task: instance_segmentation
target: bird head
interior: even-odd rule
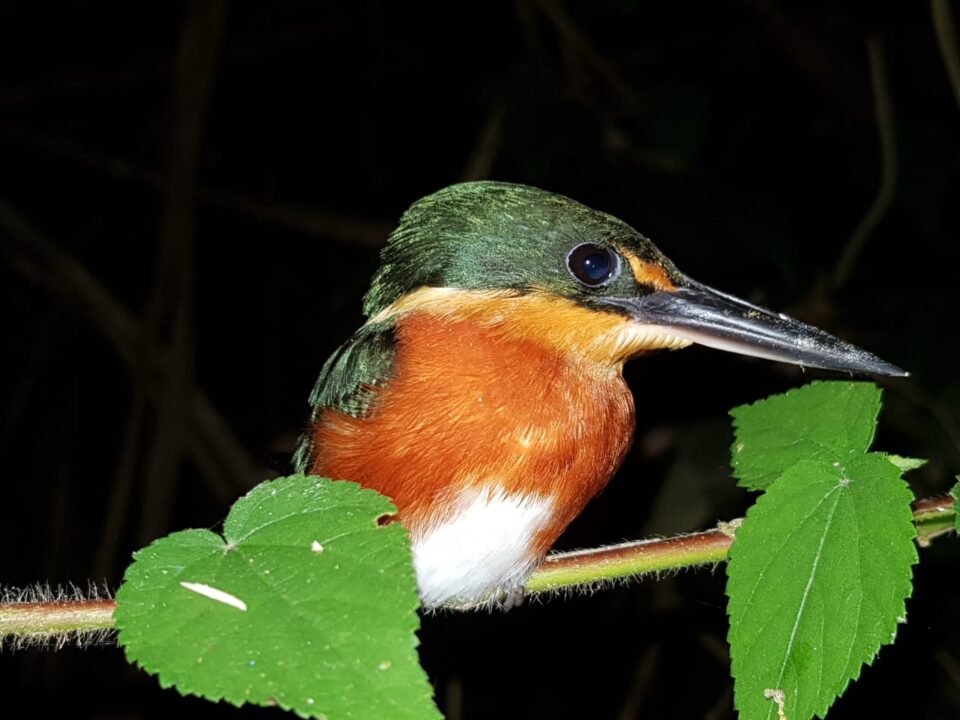
[[[624,222],[565,197],[527,186],[497,182],[473,182],[454,185],[419,200],[404,214],[383,251],[382,262],[364,302],[365,313],[375,321],[415,308],[450,313],[482,301],[488,314],[504,315],[511,306],[514,316],[528,314],[546,335],[551,332],[550,308],[564,318],[559,333],[599,347],[616,362],[650,350],[681,347],[695,343],[737,353],[811,367],[866,374],[904,376],[905,371],[819,329],[706,286],[682,273],[650,240]]]

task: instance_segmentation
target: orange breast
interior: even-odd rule
[[[392,497],[414,538],[445,518],[445,507],[464,490],[498,486],[506,492],[531,492],[554,499],[555,517],[536,539],[532,551],[542,556],[568,524],[613,475],[630,444],[634,425],[633,399],[620,374],[620,362],[600,363],[519,331],[510,322],[475,322],[475,318],[460,318],[413,311],[398,318],[394,377],[380,389],[372,412],[362,420],[328,409],[313,426],[314,456],[311,472],[336,478],[354,480]]]

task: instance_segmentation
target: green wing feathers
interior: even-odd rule
[[[365,324],[327,360],[322,369],[309,399],[314,419],[322,410],[333,409],[357,417],[363,417],[368,411],[374,395],[371,389],[389,378],[393,362],[395,344],[392,323]]]
[[[371,411],[375,396],[375,388],[390,379],[395,351],[395,340],[393,322],[365,324],[327,360],[309,397],[312,413],[311,419],[315,422],[325,410],[331,409],[356,417],[364,417]],[[309,433],[302,436],[294,458],[295,468],[299,471],[308,472],[312,454],[311,441]]]

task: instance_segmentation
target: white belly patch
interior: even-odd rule
[[[551,498],[529,493],[507,493],[500,488],[464,491],[456,503],[458,509],[452,517],[430,528],[413,539],[413,555],[422,601],[425,606],[435,606],[451,600],[469,602],[481,600],[499,588],[512,589],[522,584],[533,568],[536,557],[531,554],[531,543],[537,533],[548,524],[552,514],[553,502]]]

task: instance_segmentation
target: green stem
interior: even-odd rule
[[[917,528],[917,542],[925,548],[936,537],[952,530],[956,527],[956,515],[953,500],[948,496],[940,498],[927,498],[914,503],[914,521]]]
[[[27,645],[49,645],[60,647],[74,641],[82,644],[99,642],[107,636],[113,628],[114,599],[88,599],[62,600],[24,602],[14,601],[0,603],[0,640],[11,639],[15,648]]]
[[[726,559],[740,520],[721,524],[717,529],[669,538],[626,543],[605,548],[551,554],[532,575],[524,589],[532,595],[579,587],[588,587],[608,582],[640,577],[654,573],[716,564]],[[950,497],[921,499],[914,504],[914,519],[917,530],[917,542],[926,547],[936,537],[954,528],[955,516],[953,501]]]
[[[725,560],[733,539],[732,531],[719,529],[662,539],[652,539],[621,544],[604,548],[552,554],[544,562],[532,575],[525,588],[526,594],[536,594],[569,588],[589,586],[607,581],[641,576],[656,572],[715,564]]]
[[[533,595],[593,586],[655,573],[716,564],[726,560],[739,520],[721,524],[717,529],[690,534],[625,543],[603,548],[551,554],[532,575],[525,588],[526,594]],[[29,644],[61,646],[74,640],[96,642],[108,636],[113,627],[113,613],[116,606],[114,600],[98,598],[89,600],[19,601],[15,599],[0,602],[0,640],[11,639],[14,647]],[[925,546],[934,538],[954,528],[955,512],[952,498],[945,497],[920,500],[913,505],[918,544]]]

